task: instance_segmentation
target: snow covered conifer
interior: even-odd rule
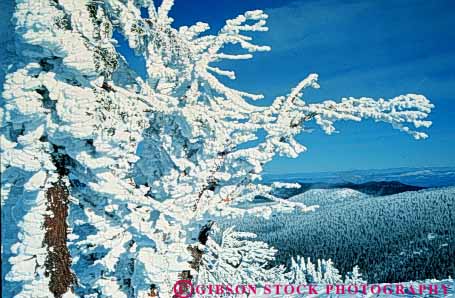
[[[290,282],[294,283],[295,284],[307,284],[307,266],[306,266],[304,258],[300,256],[297,256],[296,259],[292,258],[291,259],[291,264],[289,268],[288,279],[289,277]]]
[[[339,273],[338,269],[335,268],[333,263],[330,259],[328,260],[323,260],[321,266],[320,270],[322,271],[323,281],[324,283],[329,284],[336,284],[342,282],[342,278],[340,274]]]
[[[200,266],[198,283],[203,284],[212,284],[219,283],[260,285],[266,282],[275,282],[284,279],[284,268],[280,266],[271,268],[270,263],[274,258],[277,249],[269,247],[266,243],[259,241],[252,241],[256,236],[255,234],[235,231],[233,226],[223,231],[219,232],[215,227],[208,240],[204,249]]]
[[[433,106],[423,95],[406,94],[388,100],[363,97],[309,104],[302,99],[304,88],[318,88],[317,75],[312,73],[284,96],[277,97],[271,106],[252,105],[248,100],[259,100],[262,96],[233,89],[220,81],[220,76],[235,79],[234,71],[221,69],[213,64],[225,60],[251,59],[253,53],[270,50],[269,46],[255,45],[247,32],[267,32],[265,12],[259,10],[249,11],[232,19],[215,35],[206,34],[209,25],[199,22],[189,27],[174,28],[169,14],[173,0],[163,0],[159,8],[150,0],[83,0],[16,0],[13,24],[15,31],[15,54],[3,87],[0,116],[1,124],[2,220],[15,227],[15,232],[7,236],[2,234],[3,249],[9,264],[5,290],[11,297],[45,297],[69,295],[105,297],[143,297],[154,287],[163,298],[171,295],[173,285],[183,272],[190,271],[193,277],[199,273],[191,268],[192,256],[188,247],[198,245],[200,230],[210,222],[228,216],[242,216],[245,212],[267,217],[277,209],[309,209],[300,204],[286,201],[272,195],[273,186],[259,184],[264,165],[278,155],[296,157],[307,149],[294,138],[306,129],[306,122],[314,121],[328,134],[335,132],[335,122],[343,120],[361,121],[366,118],[387,123],[417,139],[425,138],[426,134],[417,130],[432,125],[426,118]],[[53,271],[47,264],[64,265],[56,260],[49,261],[54,245],[45,219],[56,216],[58,227],[69,227],[57,238],[66,242],[72,261],[62,267],[62,272],[74,274],[75,281],[58,290],[52,286]],[[113,31],[121,33],[136,54],[144,57],[147,78],[140,78],[117,49]],[[252,208],[243,207],[259,194],[279,204]],[[242,53],[231,54],[226,50],[229,44],[238,45]],[[264,244],[251,242],[252,246],[267,254]],[[57,198],[49,195],[52,187],[59,187]],[[266,135],[260,138],[257,133],[263,129]],[[149,11],[147,17],[142,16],[141,9]],[[242,147],[256,139],[255,145]],[[262,272],[261,262],[255,274]]]
[[[306,262],[304,258],[298,255],[295,259],[293,258],[291,259],[291,263],[286,274],[287,278],[290,283],[299,284],[315,283],[328,284],[334,284],[341,283],[343,280],[337,268],[335,268],[334,263],[330,260],[322,260],[318,259],[316,265],[311,262],[309,257]],[[349,279],[347,275],[345,281],[351,281],[350,277],[360,278],[359,268],[356,266],[350,274]]]
[[[307,270],[307,274],[306,278],[309,284],[310,283],[319,283],[322,281],[322,277],[316,266],[311,262],[310,258],[307,258],[307,262],[306,266]]]
[[[354,266],[353,271],[349,273],[346,275],[344,283],[347,284],[363,284],[367,282],[362,278],[362,275],[359,270],[359,268],[356,264],[356,266]]]

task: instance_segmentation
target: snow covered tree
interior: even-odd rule
[[[286,274],[288,282],[295,284],[306,284],[310,283],[327,284],[337,284],[342,282],[343,280],[337,268],[335,268],[334,263],[330,260],[320,260],[318,259],[316,264],[313,264],[309,257],[305,263],[304,257],[299,256],[291,259],[291,263]],[[361,279],[361,275],[358,266],[355,266],[352,272],[348,273],[345,279],[345,283],[353,283],[354,281],[357,283],[365,283],[365,281]]]
[[[263,166],[277,155],[296,157],[306,149],[294,137],[306,130],[305,122],[314,121],[328,134],[335,132],[335,122],[342,120],[359,121],[366,118],[387,123],[417,139],[425,138],[426,134],[416,129],[432,125],[426,118],[433,106],[424,96],[413,94],[401,95],[390,100],[366,98],[344,98],[339,103],[331,100],[309,105],[302,98],[304,88],[318,88],[317,74],[310,74],[285,96],[278,97],[270,107],[253,105],[248,100],[259,100],[262,96],[233,89],[220,82],[220,75],[235,79],[234,72],[218,68],[215,63],[225,60],[251,59],[252,53],[271,50],[266,46],[255,45],[247,32],[267,31],[265,13],[259,10],[247,12],[231,20],[215,35],[206,34],[209,25],[199,22],[189,27],[174,28],[169,14],[173,0],[163,0],[159,8],[150,0],[22,0],[16,2],[13,23],[15,31],[14,56],[10,64],[3,88],[0,116],[1,122],[2,222],[12,227],[7,236],[2,233],[4,255],[8,260],[5,290],[11,297],[69,297],[73,295],[92,297],[144,297],[153,287],[164,297],[171,296],[173,283],[187,270],[197,277],[197,270],[191,269],[192,255],[188,247],[198,246],[200,230],[210,222],[222,217],[251,213],[267,217],[276,209],[308,209],[304,205],[285,201],[272,195],[273,186],[259,184]],[[141,79],[117,50],[113,31],[121,33],[136,54],[144,58],[148,78]],[[279,203],[272,206],[245,208],[245,204],[259,194]],[[231,43],[244,53],[229,53],[225,47]],[[265,138],[257,136],[260,129],[266,132]]]
[[[356,264],[356,266],[354,266],[353,271],[347,274],[344,281],[345,284],[365,284],[366,282],[367,281],[362,278],[362,275],[359,270],[359,268]]]
[[[289,270],[288,277],[291,283],[296,284],[307,284],[307,275],[308,273],[306,264],[304,259],[300,256],[299,256],[295,258],[297,259],[291,258],[291,265],[289,266]]]
[[[276,249],[270,247],[265,243],[261,241],[251,241],[257,236],[253,233],[239,232],[235,231],[233,226],[221,232],[214,228],[206,244],[203,248],[198,280],[199,284],[232,284],[236,285],[241,284],[261,285],[267,282],[278,282],[284,278],[284,267],[280,266],[271,268],[270,263],[275,257]]]
[[[342,282],[342,278],[340,274],[339,273],[338,269],[335,268],[333,263],[330,259],[326,261],[324,259],[320,268],[321,272],[322,270],[323,281],[324,283],[331,284],[336,284]]]

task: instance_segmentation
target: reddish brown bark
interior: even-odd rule
[[[47,190],[46,194],[47,198],[47,211],[51,213],[45,216],[44,227],[46,231],[44,239],[44,243],[47,247],[48,254],[45,265],[46,267],[46,276],[50,277],[49,289],[54,295],[54,297],[59,298],[70,289],[72,290],[72,285],[75,281],[75,277],[71,271],[71,257],[66,244],[68,228],[66,220],[68,213],[68,190],[63,181],[60,180]]]

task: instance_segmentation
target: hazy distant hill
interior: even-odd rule
[[[264,175],[264,181],[268,182],[277,181],[283,181],[309,183],[350,183],[348,182],[359,184],[374,181],[396,181],[406,184],[427,187],[455,186],[455,167],[426,167],[424,168],[398,168],[375,170],[359,170],[336,172],[301,173],[280,175],[276,174],[272,175]]]
[[[277,214],[269,220],[247,216],[223,223],[225,226],[234,225],[240,230],[253,231],[258,234],[258,240],[263,240],[279,249],[277,262],[286,263],[291,256],[300,255],[313,258],[332,259],[340,270],[345,273],[357,263],[370,282],[394,282],[432,278],[442,279],[455,274],[455,187],[407,192],[387,196],[377,197],[365,194],[349,189],[314,189],[289,199],[322,206],[314,212],[304,213],[300,212]]]

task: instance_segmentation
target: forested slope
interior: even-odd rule
[[[277,262],[285,263],[293,256],[300,255],[313,258],[332,259],[343,274],[357,264],[369,282],[395,282],[433,278],[442,279],[455,274],[455,187],[438,189],[408,192],[382,197],[364,197],[360,199],[345,200],[340,203],[327,204],[327,200],[338,202],[332,198],[319,197],[319,204],[324,205],[315,212],[305,213],[297,212],[277,215],[268,220],[255,217],[247,217],[224,223],[224,225],[236,224],[237,229],[253,231],[258,234],[258,238],[279,249]],[[334,193],[326,192],[330,196]],[[311,202],[318,203],[318,199]]]

